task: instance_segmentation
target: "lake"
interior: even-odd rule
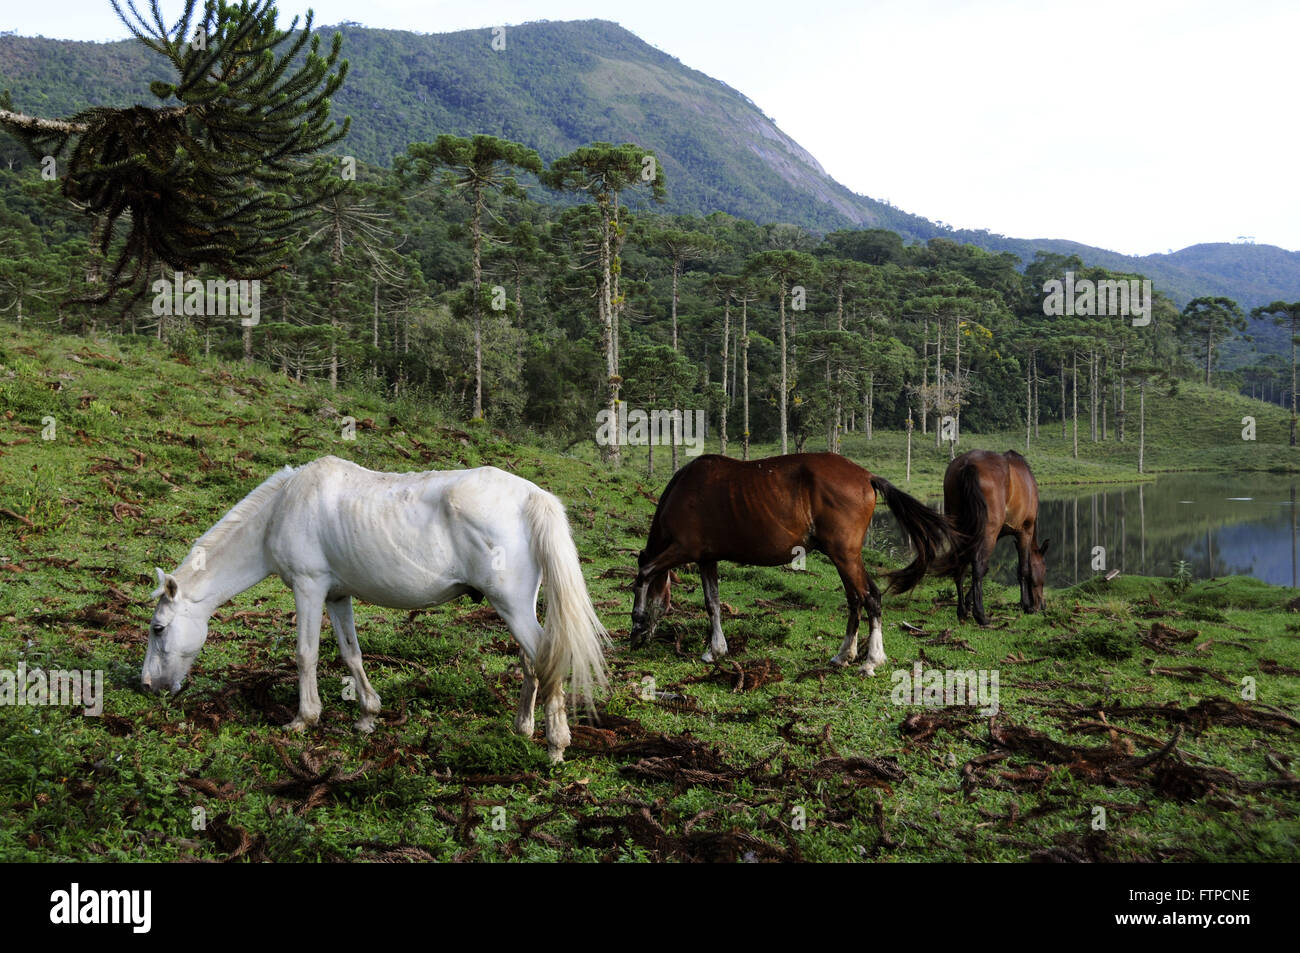
[[[1048,587],[1069,586],[1115,568],[1132,575],[1173,576],[1180,560],[1196,580],[1228,575],[1248,575],[1276,585],[1297,586],[1297,495],[1300,479],[1296,474],[1252,473],[1174,473],[1160,476],[1156,482],[1129,486],[1040,487],[1039,539],[1050,540],[1048,555]],[[996,547],[989,575],[1006,585],[1016,585],[1016,552],[1013,539],[1005,538]],[[870,545],[900,545],[902,540],[887,508],[881,507],[873,521]],[[943,500],[935,498],[926,501],[936,508]]]

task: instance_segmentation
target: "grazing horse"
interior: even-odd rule
[[[342,657],[358,688],[361,713],[356,729],[372,731],[381,701],[364,673],[352,608],[352,597],[389,608],[414,609],[436,605],[465,594],[490,601],[520,645],[525,678],[514,728],[531,737],[539,685],[545,705],[548,755],[559,762],[569,741],[562,679],[570,674],[574,695],[589,700],[595,682],[605,685],[604,648],[608,639],[589,599],[561,501],[532,483],[493,467],[441,472],[378,473],[330,455],[294,469],[287,467],[258,486],[202,537],[172,575],[157,569],[159,602],[152,619],[141,679],[147,691],[179,690],[207,636],[208,619],[220,605],[274,573],[293,591],[296,609],[300,713],[287,727],[299,731],[317,722],[321,711],[316,672],[323,607],[328,611]],[[535,603],[543,576],[549,591],[545,626],[538,624]]]
[[[894,591],[907,592],[921,580],[942,545],[955,543],[948,520],[845,457],[830,453],[788,455],[746,462],[718,455],[700,455],[674,475],[658,502],[646,548],[639,554],[630,640],[634,648],[649,640],[670,600],[669,570],[692,561],[699,565],[706,607],[711,621],[711,642],[702,659],[709,662],[728,653],[721,625],[717,565],[720,560],[752,565],[784,565],[811,549],[825,553],[837,568],[848,600],[848,622],[844,640],[832,663],[845,666],[856,659],[860,609],[866,607],[871,631],[862,671],[871,676],[884,661],[880,592],[863,564],[862,549],[876,503],[882,495],[918,553],[911,565],[887,576]]]
[[[968,542],[946,555],[934,572],[951,575],[956,582],[958,619],[964,621],[970,609],[981,626],[988,622],[984,607],[983,582],[996,541],[1007,535],[1014,535],[1019,556],[1017,572],[1021,590],[1021,607],[1027,614],[1041,610],[1044,604],[1043,590],[1046,571],[1044,558],[1050,542],[1037,543],[1038,489],[1025,457],[1013,450],[1004,454],[974,449],[955,458],[948,466],[944,480],[945,511]],[[968,566],[973,576],[969,596],[963,596],[962,580]]]

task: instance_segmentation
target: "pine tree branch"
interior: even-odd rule
[[[68,120],[55,120],[32,116],[0,108],[0,126],[29,134],[45,134],[63,136],[74,135],[84,133],[88,127],[85,123],[72,122]]]

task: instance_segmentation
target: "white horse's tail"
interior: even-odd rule
[[[532,555],[542,570],[547,597],[546,617],[535,666],[542,698],[547,699],[561,689],[565,675],[571,676],[571,690],[574,698],[591,703],[595,685],[607,686],[604,652],[611,640],[598,618],[587,591],[563,506],[555,496],[539,489],[530,496],[524,507],[530,525]]]

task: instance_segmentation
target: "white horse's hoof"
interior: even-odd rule
[[[548,746],[548,757],[551,764],[559,764],[564,762],[564,748],[560,748]]]
[[[515,733],[525,737],[530,737],[534,734],[535,723],[532,717],[524,719],[516,717],[513,724]]]
[[[301,733],[305,731],[310,725],[300,715],[285,726],[285,730],[290,732]]]
[[[366,715],[357,720],[354,724],[355,730],[367,734],[371,733],[376,729],[374,716]]]
[[[829,664],[840,667],[844,667],[850,664],[854,660],[851,658],[844,658],[841,654],[837,654],[831,658]]]
[[[878,666],[883,665],[888,659],[879,659],[877,660],[868,660],[861,665],[859,670],[863,675],[874,677]]]

